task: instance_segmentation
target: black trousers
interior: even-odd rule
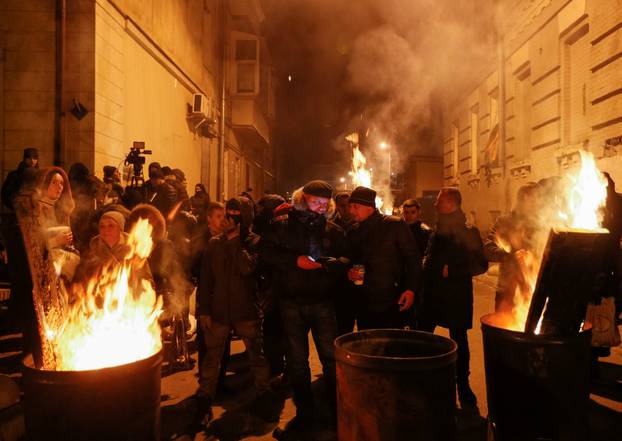
[[[470,372],[469,368],[470,362],[470,353],[467,334],[467,329],[461,328],[449,328],[450,338],[457,343],[456,377],[458,385],[468,383],[468,379]],[[418,330],[433,333],[437,325],[431,322],[421,321],[419,323]]]

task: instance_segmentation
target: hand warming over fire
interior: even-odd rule
[[[314,270],[322,268],[321,264],[312,260],[311,260],[309,256],[306,256],[302,255],[304,256],[298,256],[297,261],[297,266],[302,269],[305,270]]]
[[[405,290],[401,295],[398,302],[400,312],[403,311],[410,309],[414,302],[414,295],[413,291],[409,290]]]
[[[447,264],[443,266],[442,270],[442,274],[443,278],[448,278],[449,275],[448,266]]]

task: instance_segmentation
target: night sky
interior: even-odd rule
[[[454,93],[478,76],[485,62],[494,59],[492,8],[481,8],[490,2],[413,0],[264,0],[265,18],[263,26],[279,81],[277,101],[277,124],[275,136],[279,158],[282,191],[290,190],[314,178],[333,180],[348,173],[351,151],[343,137],[354,130],[370,134],[368,139],[362,139],[364,153],[366,142],[385,140],[397,146],[401,164],[410,154],[440,156],[442,151],[441,108],[451,102]]]

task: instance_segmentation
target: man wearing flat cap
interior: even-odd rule
[[[335,399],[335,369],[333,342],[337,335],[337,327],[333,300],[338,293],[339,282],[345,277],[348,261],[345,257],[345,234],[342,228],[328,220],[333,213],[332,187],[327,182],[316,180],[293,192],[292,204],[284,204],[276,208],[272,222],[274,227],[262,240],[260,257],[273,272],[273,286],[278,297],[287,351],[287,367],[297,411],[293,426],[304,429],[314,418],[314,404],[311,389],[311,374],[308,362],[309,351],[308,334],[311,330],[322,367],[327,389],[327,397],[334,405]]]
[[[354,189],[350,195],[349,204],[350,215],[357,224],[347,233],[351,260],[353,266],[348,275],[357,292],[356,315],[358,329],[400,328],[405,325],[408,318],[405,312],[412,307],[416,295],[420,293],[421,252],[406,222],[400,217],[383,215],[376,207],[376,191],[362,186]]]

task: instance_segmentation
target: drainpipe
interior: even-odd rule
[[[220,136],[218,149],[217,180],[217,200],[224,200],[224,162],[225,140],[225,135],[226,87],[227,55],[228,44],[227,31],[227,9],[228,2],[224,0],[221,3],[221,22],[222,34],[221,32],[222,44],[221,89],[220,118]]]
[[[63,166],[65,161],[63,149],[62,129],[64,84],[63,85],[64,75],[64,68],[66,44],[66,0],[56,0],[55,18],[56,20],[56,48],[55,67],[55,101],[54,140],[53,161],[54,165]]]

